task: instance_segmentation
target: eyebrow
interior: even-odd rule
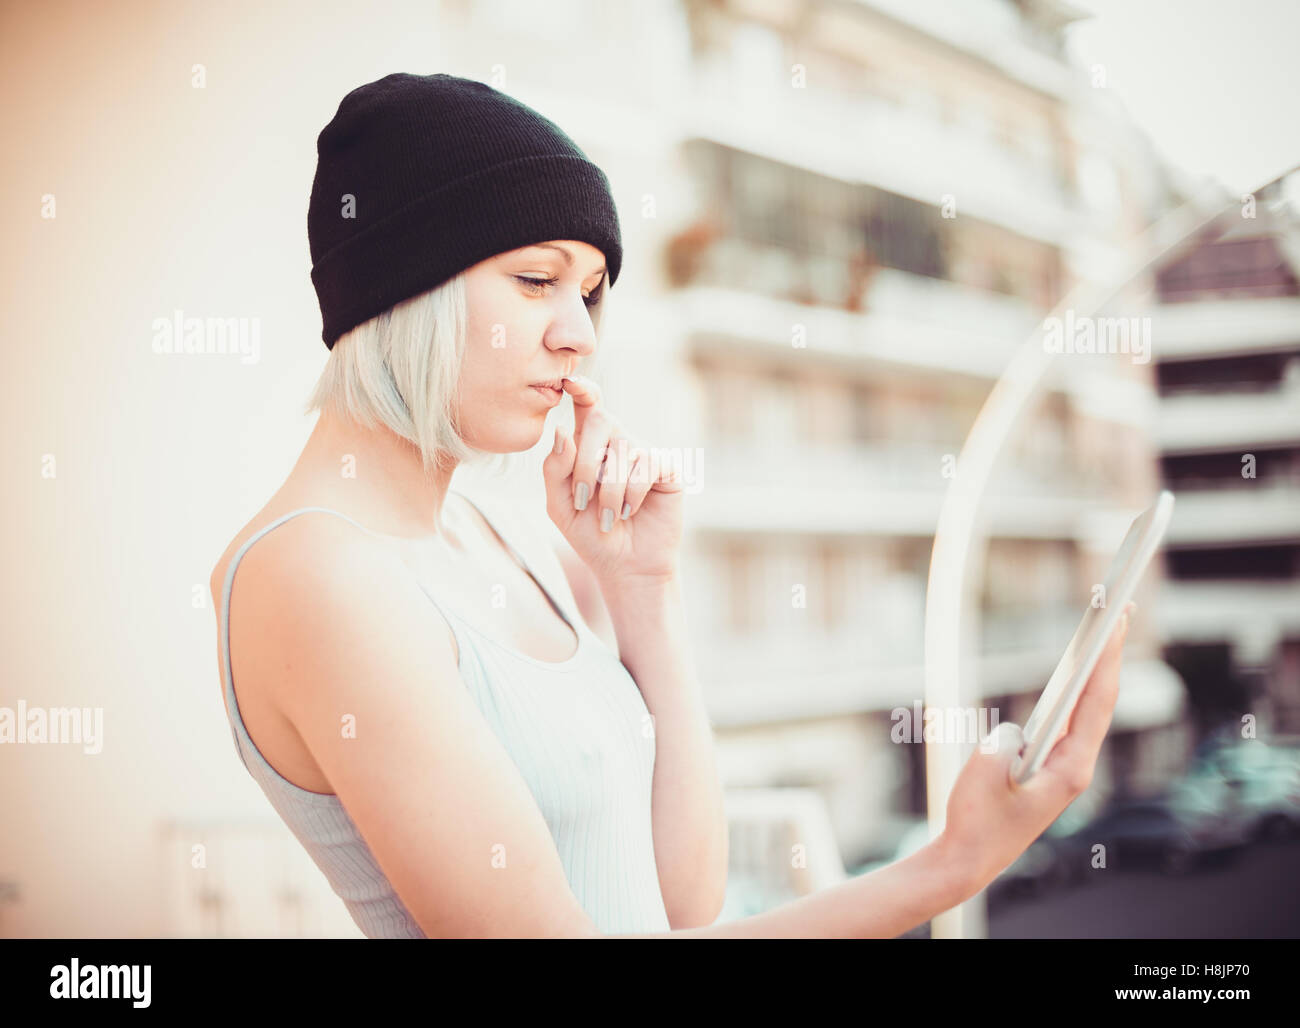
[[[572,266],[574,259],[572,253],[567,249],[554,244],[546,243],[540,244],[533,244],[522,249],[550,249],[559,252],[565,260],[567,266]],[[599,274],[603,275],[608,268],[604,265],[590,273],[589,277]]]

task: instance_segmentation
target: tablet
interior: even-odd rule
[[[1107,572],[1100,604],[1089,607],[1022,730],[1023,746],[1011,769],[1012,778],[1019,784],[1027,782],[1042,766],[1063,729],[1092,672],[1168,527],[1174,503],[1173,494],[1167,490],[1160,493],[1155,503],[1134,520]]]

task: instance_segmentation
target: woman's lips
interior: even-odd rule
[[[559,405],[563,397],[563,390],[544,385],[532,385],[531,388],[543,396],[551,406]]]

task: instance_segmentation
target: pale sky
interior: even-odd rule
[[[1300,162],[1300,70],[1300,1],[1284,0],[1073,0],[1076,6],[1096,13],[1067,30],[1070,50],[1085,68],[1100,62],[1106,69],[1106,80],[1162,155],[1192,176],[1212,175],[1231,191],[1245,193]]]

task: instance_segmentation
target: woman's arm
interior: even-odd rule
[[[712,729],[688,651],[680,581],[677,577],[645,584],[600,585],[617,638],[619,657],[638,685],[650,714],[656,743],[653,788],[653,839],[661,890],[672,927],[690,928],[713,923],[725,901],[728,859],[728,826],[714,752]]]
[[[758,914],[717,925],[649,935],[611,935],[606,938],[893,938],[925,922],[976,894],[987,883],[979,881],[957,853],[951,851],[942,837],[905,858],[884,867]]]

